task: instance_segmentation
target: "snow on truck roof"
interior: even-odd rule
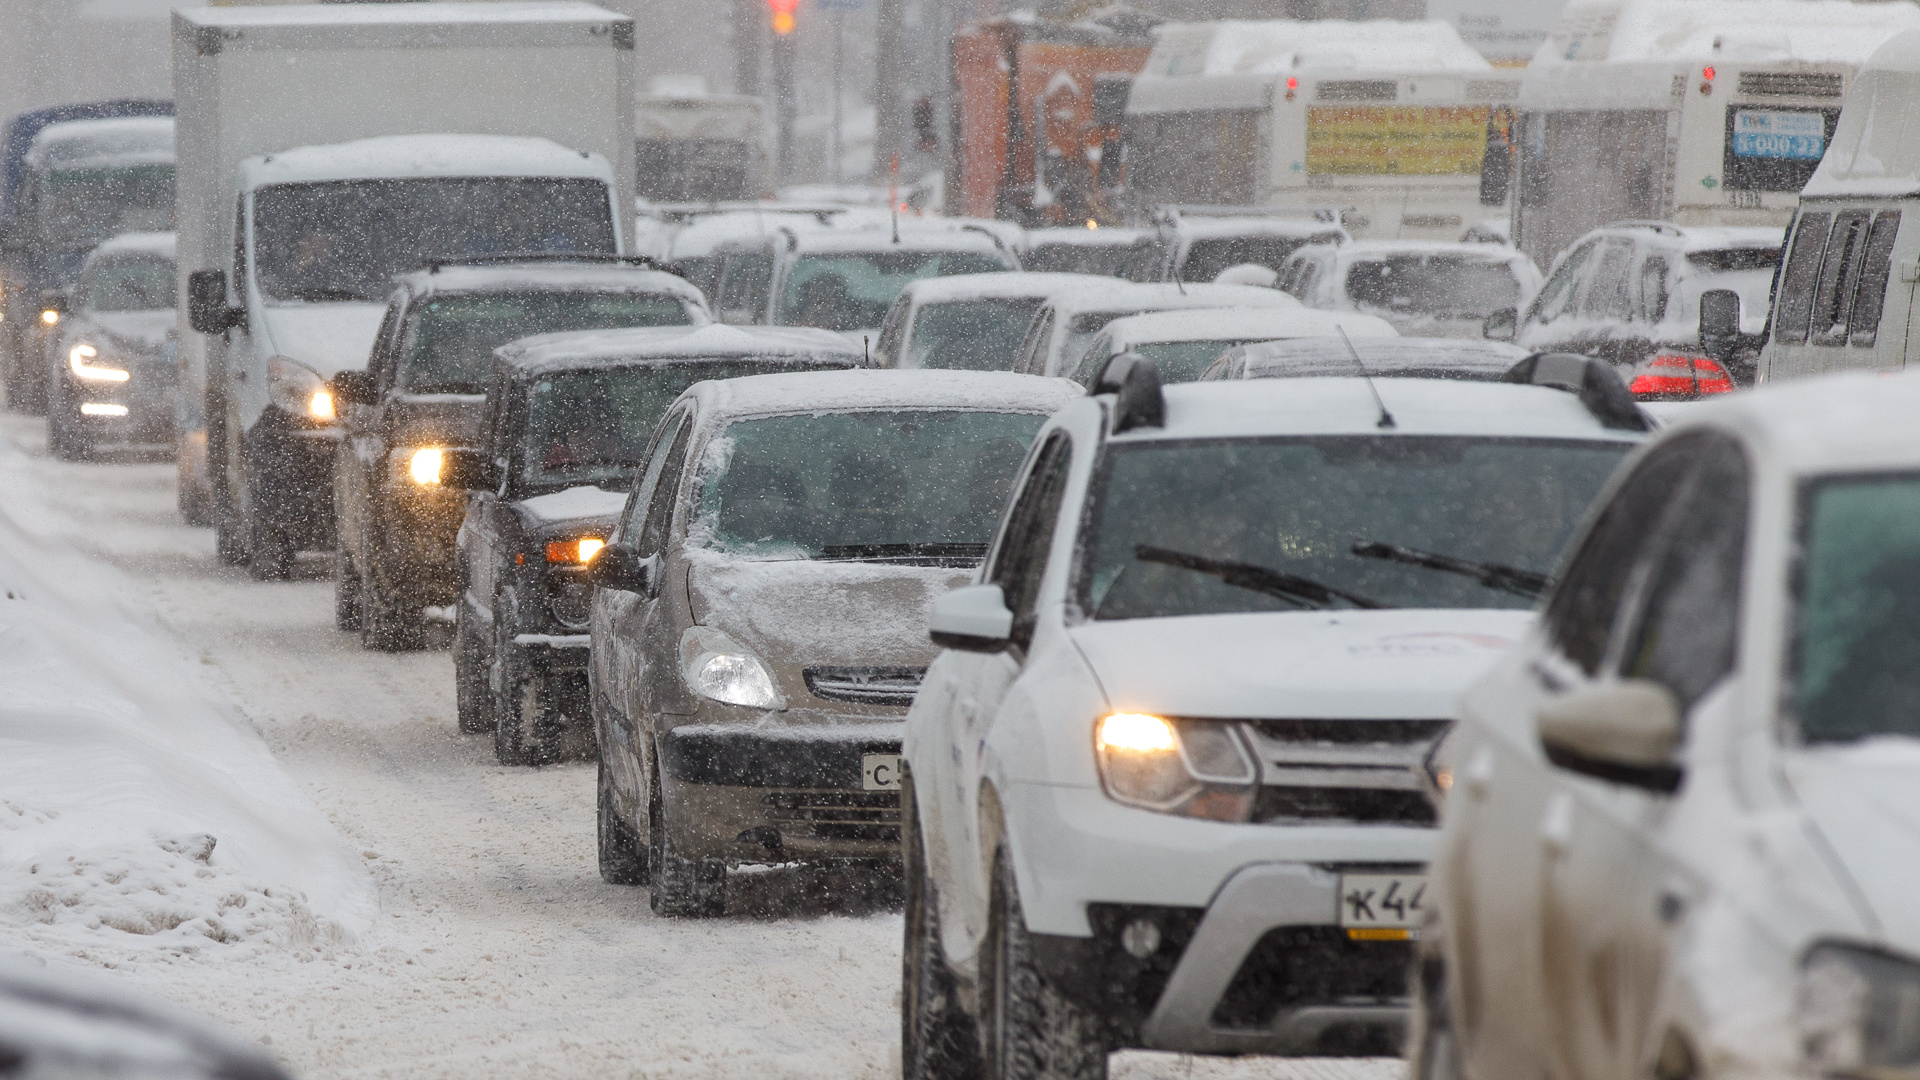
[[[1920,30],[1909,29],[1885,41],[1862,66],[1846,101],[1829,147],[1802,193],[1803,197],[1896,197],[1920,193],[1920,149],[1911,136],[1920,113]]]
[[[1067,380],[1001,372],[887,369],[763,375],[695,384],[687,393],[700,401],[704,412],[722,419],[761,415],[915,409],[1038,413],[1050,415],[1085,393],[1079,385]]]
[[[550,333],[523,338],[495,351],[499,359],[526,371],[558,370],[620,362],[699,360],[741,357],[778,357],[815,358],[825,363],[864,363],[863,352],[838,333],[808,328],[708,325],[694,326],[613,329]]]
[[[1342,329],[1355,338],[1399,337],[1395,328],[1384,320],[1368,315],[1293,308],[1244,309],[1229,308],[1155,312],[1118,318],[1104,328],[1116,352],[1142,345],[1194,341],[1273,339],[1337,334]]]
[[[300,147],[246,158],[238,166],[243,190],[271,185],[376,178],[444,176],[494,176],[592,178],[613,184],[613,170],[602,155],[568,148],[544,138],[459,134],[418,134],[375,137],[328,145]]]
[[[1314,20],[1233,20],[1164,24],[1154,29],[1156,42],[1141,76],[1158,78],[1289,73],[1329,69],[1335,70],[1488,72],[1492,66],[1480,53],[1465,42],[1451,23],[1441,20]]]
[[[523,2],[451,2],[428,4],[313,4],[249,6],[188,7],[175,10],[175,18],[191,26],[249,28],[381,25],[390,26],[465,24],[554,24],[558,23],[605,24],[610,20],[627,21],[627,17],[597,6],[574,0]]]
[[[40,130],[29,147],[25,160],[29,166],[59,170],[123,164],[172,164],[175,159],[175,129],[172,117],[115,117],[67,121],[48,125]]]

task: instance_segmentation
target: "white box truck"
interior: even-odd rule
[[[181,485],[204,499],[223,561],[248,564],[258,578],[284,577],[296,552],[332,547],[331,467],[340,432],[327,380],[340,370],[365,367],[379,332],[392,277],[435,260],[525,252],[624,253],[634,174],[633,22],[585,2],[219,6],[178,10],[173,25],[178,157],[177,198],[181,379]]]

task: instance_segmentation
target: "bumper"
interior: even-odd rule
[[[591,636],[583,633],[562,635],[530,633],[522,633],[514,636],[513,645],[520,650],[527,664],[537,670],[548,674],[585,673],[588,666]]]
[[[661,738],[660,754],[663,794],[672,803],[676,842],[691,854],[740,862],[786,857],[816,859],[899,858],[899,788],[868,789],[862,767],[865,754],[899,754],[902,724],[870,722],[836,728],[804,727],[777,729],[746,725],[696,724],[670,729]]]
[[[456,574],[456,539],[468,506],[465,491],[435,490],[427,491],[383,492],[376,496],[380,502],[373,570],[388,593],[410,607],[443,606],[453,603],[461,586]]]

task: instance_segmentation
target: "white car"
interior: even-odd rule
[[[1490,316],[1518,312],[1540,288],[1541,275],[1530,259],[1512,247],[1481,243],[1402,240],[1379,240],[1313,245],[1297,250],[1280,271],[1279,287],[1313,308],[1369,313],[1389,320],[1403,335],[1482,338]]]
[[[1117,318],[1151,312],[1192,309],[1256,308],[1301,310],[1298,300],[1274,289],[1255,286],[1220,284],[1136,283],[1108,279],[1082,289],[1074,289],[1050,299],[1035,315],[1022,343],[1013,370],[1023,373],[1064,376],[1074,371],[1095,334]]]
[[[1368,315],[1271,308],[1164,311],[1115,319],[1088,345],[1071,377],[1087,386],[1112,357],[1131,351],[1154,362],[1163,383],[1193,381],[1228,348],[1251,343],[1310,337],[1331,337],[1344,331],[1351,339],[1399,338],[1392,324]]]
[[[1462,721],[1435,757],[1436,787],[1445,789],[1443,830],[1434,857],[1437,933],[1424,936],[1416,1077],[1694,1078],[1912,1076],[1920,1046],[1920,648],[1920,443],[1911,436],[1920,378],[1855,375],[1761,390],[1691,407],[1624,469],[1567,563],[1535,629],[1464,698]]]
[[[929,669],[905,723],[902,808],[906,901],[903,1062],[908,1079],[964,1075],[982,1061],[986,1077],[1104,1077],[1107,1051],[1128,1047],[1212,1053],[1394,1054],[1403,1028],[1407,977],[1436,814],[1421,785],[1423,757],[1448,726],[1457,694],[1525,630],[1542,576],[1646,421],[1620,391],[1624,411],[1591,413],[1583,396],[1543,386],[1346,377],[1159,386],[1150,363],[1131,360],[1041,428],[976,582],[935,601],[928,626],[945,650]]]
[[[1010,271],[923,278],[908,282],[887,312],[873,347],[874,366],[955,370],[1011,370],[1033,316],[1046,301],[1066,291],[1111,286],[1114,279],[1078,273],[1043,273]]]

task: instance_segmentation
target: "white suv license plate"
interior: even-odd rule
[[[899,786],[899,754],[863,754],[862,759],[862,774],[863,790],[874,791],[897,790]]]
[[[1365,939],[1407,939],[1421,923],[1426,899],[1426,875],[1422,873],[1400,874],[1340,874],[1340,925],[1348,929],[1350,937]]]

